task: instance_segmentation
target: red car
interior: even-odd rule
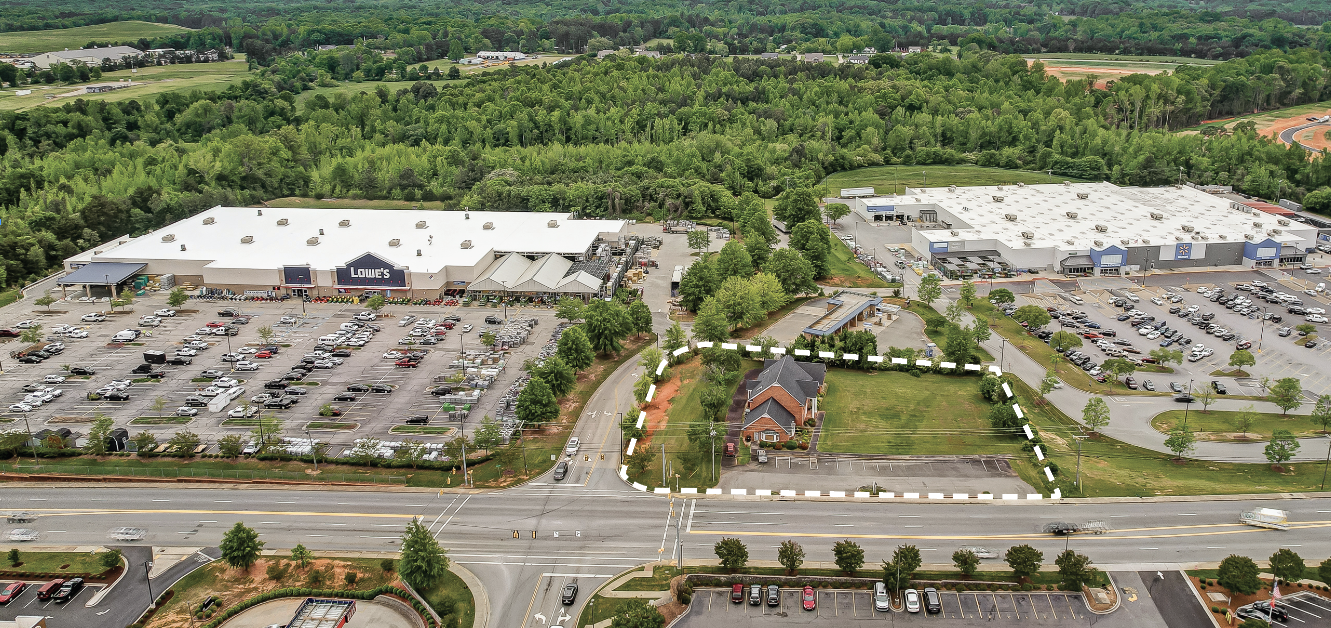
[[[1096,339],[1103,338],[1102,334],[1091,332],[1087,332],[1083,334],[1083,338],[1090,339]]]
[[[803,609],[807,611],[813,611],[816,607],[816,596],[812,586],[805,586],[803,590],[802,602],[803,604]]]
[[[258,358],[265,359],[273,357],[272,353],[268,351],[260,351],[253,355],[254,358]]]
[[[419,366],[419,362],[408,359],[402,359],[395,362],[396,367],[402,367],[415,368]]]
[[[455,325],[454,322],[450,321],[445,321],[440,325],[444,328],[449,330],[453,329]]]
[[[731,600],[734,603],[742,603],[744,598],[744,584],[737,583],[732,585]]]
[[[205,327],[210,328],[218,328],[223,327],[227,324],[225,323],[214,321],[206,323]]]
[[[0,592],[0,604],[6,604],[17,598],[27,586],[24,582],[12,582],[1,591]]]

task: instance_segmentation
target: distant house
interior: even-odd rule
[[[749,385],[747,402],[741,430],[744,438],[753,441],[778,442],[793,439],[797,428],[817,412],[817,397],[823,391],[826,369],[824,364],[796,361],[789,355],[776,360],[766,360],[758,378]]]
[[[824,53],[813,52],[804,54],[803,61],[810,63],[821,63],[825,61]]]
[[[774,52],[765,52],[760,55],[760,59],[779,59],[779,54]]]
[[[638,56],[661,59],[661,54],[659,51],[651,50],[640,50],[635,53],[635,56]]]
[[[598,60],[606,58],[608,56],[615,54],[617,51],[613,49],[605,49],[597,52],[597,58]]]
[[[867,55],[872,55],[877,53],[876,48],[872,47],[866,47],[860,52]]]
[[[917,46],[911,46],[907,48],[906,54],[923,52],[923,47]]]
[[[859,55],[851,55],[847,58],[847,62],[853,64],[867,64],[869,60],[869,56],[861,54]]]
[[[321,45],[317,46],[317,51],[326,51],[335,49],[339,46],[335,45]]]
[[[463,65],[478,65],[484,63],[485,59],[477,57],[472,57],[470,58],[463,58],[457,61],[458,64]]]
[[[511,51],[482,51],[477,53],[476,57],[488,61],[510,61],[527,59],[527,57],[524,53]]]
[[[60,63],[72,64],[76,62],[80,62],[88,66],[100,66],[103,60],[108,58],[117,61],[125,57],[141,57],[144,53],[137,49],[126,46],[109,46],[109,47],[68,50],[45,53],[33,56],[31,60],[35,67],[41,69],[48,69]]]

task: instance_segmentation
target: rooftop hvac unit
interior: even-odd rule
[[[161,242],[173,242],[176,238],[175,234],[166,234],[161,237]]]
[[[1005,197],[1003,196],[994,195],[993,197],[992,195],[992,200],[999,203],[1003,202]]]
[[[1108,226],[1103,224],[1095,224],[1095,231],[1104,233],[1108,231]]]
[[[1277,221],[1279,225],[1284,226],[1290,226],[1291,222],[1289,220],[1285,219],[1278,219]]]
[[[1076,212],[1066,212],[1066,216],[1070,219],[1077,219],[1078,217],[1078,213]]]
[[[959,236],[959,231],[957,230],[951,230],[950,233],[953,236]]]
[[[1250,240],[1248,241],[1254,240],[1254,235],[1252,234],[1244,234],[1245,241],[1246,240]]]
[[[1191,235],[1191,240],[1196,241],[1200,240],[1200,235],[1196,233],[1195,233]]]
[[[1085,200],[1089,198],[1089,193],[1077,193],[1077,198],[1081,200]]]
[[[1130,244],[1130,240],[1126,239],[1121,239],[1120,242],[1123,246],[1129,246]]]
[[[1154,220],[1159,221],[1163,220],[1164,216],[1161,212],[1150,212],[1150,218]]]
[[[1199,234],[1198,234],[1201,240],[1205,241],[1209,241],[1209,237],[1207,234],[1201,233]]]
[[[415,229],[425,229],[429,226],[425,220],[415,222]]]
[[[1019,182],[1015,185],[1019,188],[1024,188],[1025,186],[1024,182]]]
[[[1227,240],[1227,235],[1225,234],[1221,234],[1217,237],[1222,240]]]
[[[1180,229],[1185,233],[1189,233],[1194,231],[1194,227],[1190,225],[1180,225]]]
[[[1094,240],[1093,243],[1096,248],[1103,248],[1105,243],[1101,240]]]
[[[1279,229],[1276,229],[1272,228],[1274,229],[1270,229],[1266,232],[1268,236],[1272,236],[1281,234],[1283,232]]]
[[[351,225],[351,221],[347,219],[344,219],[339,221],[338,226],[343,228],[352,226]]]
[[[1184,238],[1184,236],[1180,234],[1175,234],[1174,236],[1177,242],[1178,241],[1182,241]]]
[[[422,256],[422,251],[421,249],[417,249],[416,254],[416,256]]]
[[[216,221],[214,217],[208,217],[203,219],[202,224],[206,225],[210,225],[215,224]]]
[[[1014,222],[1018,220],[1018,216],[1012,213],[1008,213],[1004,215],[1005,219],[1009,220]]]
[[[1173,185],[1174,189],[1182,189],[1182,185],[1176,184]]]
[[[483,229],[486,230],[493,230],[494,228],[494,223],[492,222],[487,222],[483,224]]]
[[[278,220],[277,219],[276,225],[279,226],[285,226],[289,225],[289,220],[286,218],[282,218]]]
[[[1035,236],[1034,232],[1026,231],[1021,231],[1021,237],[1026,240],[1033,240]]]
[[[395,238],[389,240],[388,245],[391,247],[399,247],[401,243],[400,239]]]
[[[558,228],[559,224],[557,220],[550,220],[547,224],[548,229],[549,228]]]
[[[1065,242],[1067,245],[1071,246],[1075,245],[1075,240],[1071,239],[1066,239]]]
[[[471,249],[473,245],[471,240],[465,240],[461,242],[461,248],[464,249]]]
[[[318,231],[318,232],[320,236],[325,235],[324,229],[322,228],[321,227]]]
[[[250,235],[246,235],[241,238],[240,242],[243,244],[249,244],[254,242],[254,236]]]
[[[999,191],[1004,191],[1004,186],[1000,184],[996,186],[996,189]]]
[[[1063,181],[1063,185],[1066,187],[1070,187],[1072,182],[1064,180],[1066,181]]]
[[[1150,240],[1146,238],[1142,238],[1141,240],[1142,244],[1147,245],[1151,244],[1150,243]]]
[[[180,246],[180,250],[183,251],[187,250],[186,249],[186,245],[182,243]]]
[[[1261,229],[1263,227],[1263,223],[1261,222],[1254,221],[1252,224],[1253,227],[1257,229]]]
[[[306,240],[307,246],[317,246],[319,243],[319,237],[311,237]]]
[[[1027,247],[1032,247],[1034,243],[1030,240],[1023,240],[1023,245]]]
[[[957,185],[949,185],[948,189],[950,193],[955,193],[957,189]]]

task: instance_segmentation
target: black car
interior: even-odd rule
[[[436,396],[444,396],[453,394],[453,388],[446,386],[440,386],[429,390],[430,394]]]
[[[1268,623],[1273,619],[1268,613],[1268,608],[1264,607],[1262,602],[1258,602],[1251,605],[1243,606],[1234,613],[1240,620],[1255,619]]]
[[[350,392],[344,392],[340,393],[334,397],[334,401],[347,401],[352,402],[357,401],[358,397],[354,394]]]
[[[240,314],[239,310],[232,308],[225,308],[218,311],[218,317],[234,317]]]
[[[576,599],[578,591],[578,586],[576,582],[572,582],[565,585],[561,590],[561,603],[564,605],[572,605]]]
[[[66,602],[74,598],[84,587],[84,578],[76,577],[66,581],[61,587],[51,598],[56,602],[61,603]]]
[[[1318,341],[1314,340],[1309,340],[1308,342],[1303,345],[1307,348],[1316,348],[1318,345]]]
[[[344,358],[353,356],[351,350],[341,349],[340,350],[336,350],[331,353],[331,356],[336,357]]]
[[[264,408],[277,409],[285,409],[295,405],[299,400],[286,396],[285,396],[274,399],[270,399],[264,403]]]
[[[780,589],[778,585],[773,584],[767,586],[766,600],[768,606],[774,607],[780,605]]]
[[[309,374],[305,371],[301,370],[292,370],[282,376],[282,379],[289,381],[301,381]]]
[[[373,393],[392,393],[394,389],[390,386],[385,384],[376,384],[370,387],[369,391]]]
[[[345,390],[349,392],[357,392],[362,393],[370,391],[370,386],[365,384],[349,384]]]
[[[1125,321],[1132,317],[1131,316],[1131,315],[1125,313],[1118,316],[1116,320],[1120,321]]]
[[[1212,380],[1210,384],[1217,394],[1223,395],[1227,395],[1227,389],[1224,384],[1216,380]]]
[[[1174,396],[1174,401],[1182,403],[1190,403],[1194,401],[1194,397],[1189,393],[1179,393]]]
[[[1257,601],[1240,609],[1240,614],[1244,610],[1256,611],[1257,615],[1245,615],[1239,614],[1240,617],[1247,618],[1256,618],[1268,622],[1273,619],[1282,622],[1289,622],[1289,615],[1284,606],[1277,603],[1273,609],[1269,601]]]
[[[565,461],[561,461],[556,466],[553,473],[553,479],[556,481],[562,481],[567,475],[569,467],[568,463]]]
[[[184,402],[185,406],[190,407],[208,407],[208,399],[198,396],[188,396]]]
[[[154,369],[152,364],[145,363],[136,366],[135,368],[131,370],[131,374],[145,374],[150,372]]]
[[[498,325],[503,323],[503,320],[496,316],[490,315],[485,318],[485,324],[490,325]]]
[[[94,375],[96,372],[92,367],[86,367],[76,366],[71,368],[69,372],[73,375],[88,376]]]
[[[934,614],[941,613],[941,598],[938,592],[935,588],[929,587],[924,589],[923,594],[923,598],[925,609],[928,614]]]
[[[429,422],[429,417],[425,415],[414,415],[405,419],[405,424],[410,425],[427,425]]]
[[[280,390],[285,389],[289,386],[289,382],[279,379],[275,380],[270,380],[264,384],[264,389],[275,390]]]
[[[42,362],[44,358],[34,355],[25,355],[17,359],[19,363],[30,364],[38,364]]]
[[[166,364],[177,366],[186,366],[192,364],[192,358],[181,356],[174,356],[167,359]]]
[[[284,394],[288,396],[303,396],[307,394],[307,392],[304,388],[298,387],[284,389]]]
[[[126,401],[130,400],[130,396],[128,393],[120,391],[112,391],[103,396],[102,398],[107,401]]]
[[[1108,329],[1104,329],[1099,332],[1100,334],[1106,337],[1117,337],[1117,331]]]

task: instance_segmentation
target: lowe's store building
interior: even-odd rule
[[[912,226],[912,245],[929,263],[951,279],[1009,271],[1059,273],[1072,276],[1118,275],[1147,268],[1179,268],[1231,265],[1264,267],[1303,262],[1317,244],[1318,228],[1299,217],[1271,215],[1191,187],[1132,188],[1105,183],[1067,183],[1039,185],[959,187],[907,189],[902,195],[849,198],[852,210],[869,222],[888,221]]]
[[[592,277],[586,270],[600,266],[585,263],[598,254],[598,244],[628,234],[625,220],[572,220],[568,214],[515,212],[218,207],[135,238],[123,237],[65,260],[66,275],[59,283],[94,292],[132,285],[136,277],[172,277],[174,285],[192,290],[299,297],[370,293],[415,298],[429,298],[466,291],[479,279],[495,275],[497,269],[540,268],[542,281],[528,282],[521,272],[499,287],[586,296],[602,289],[605,277]]]

